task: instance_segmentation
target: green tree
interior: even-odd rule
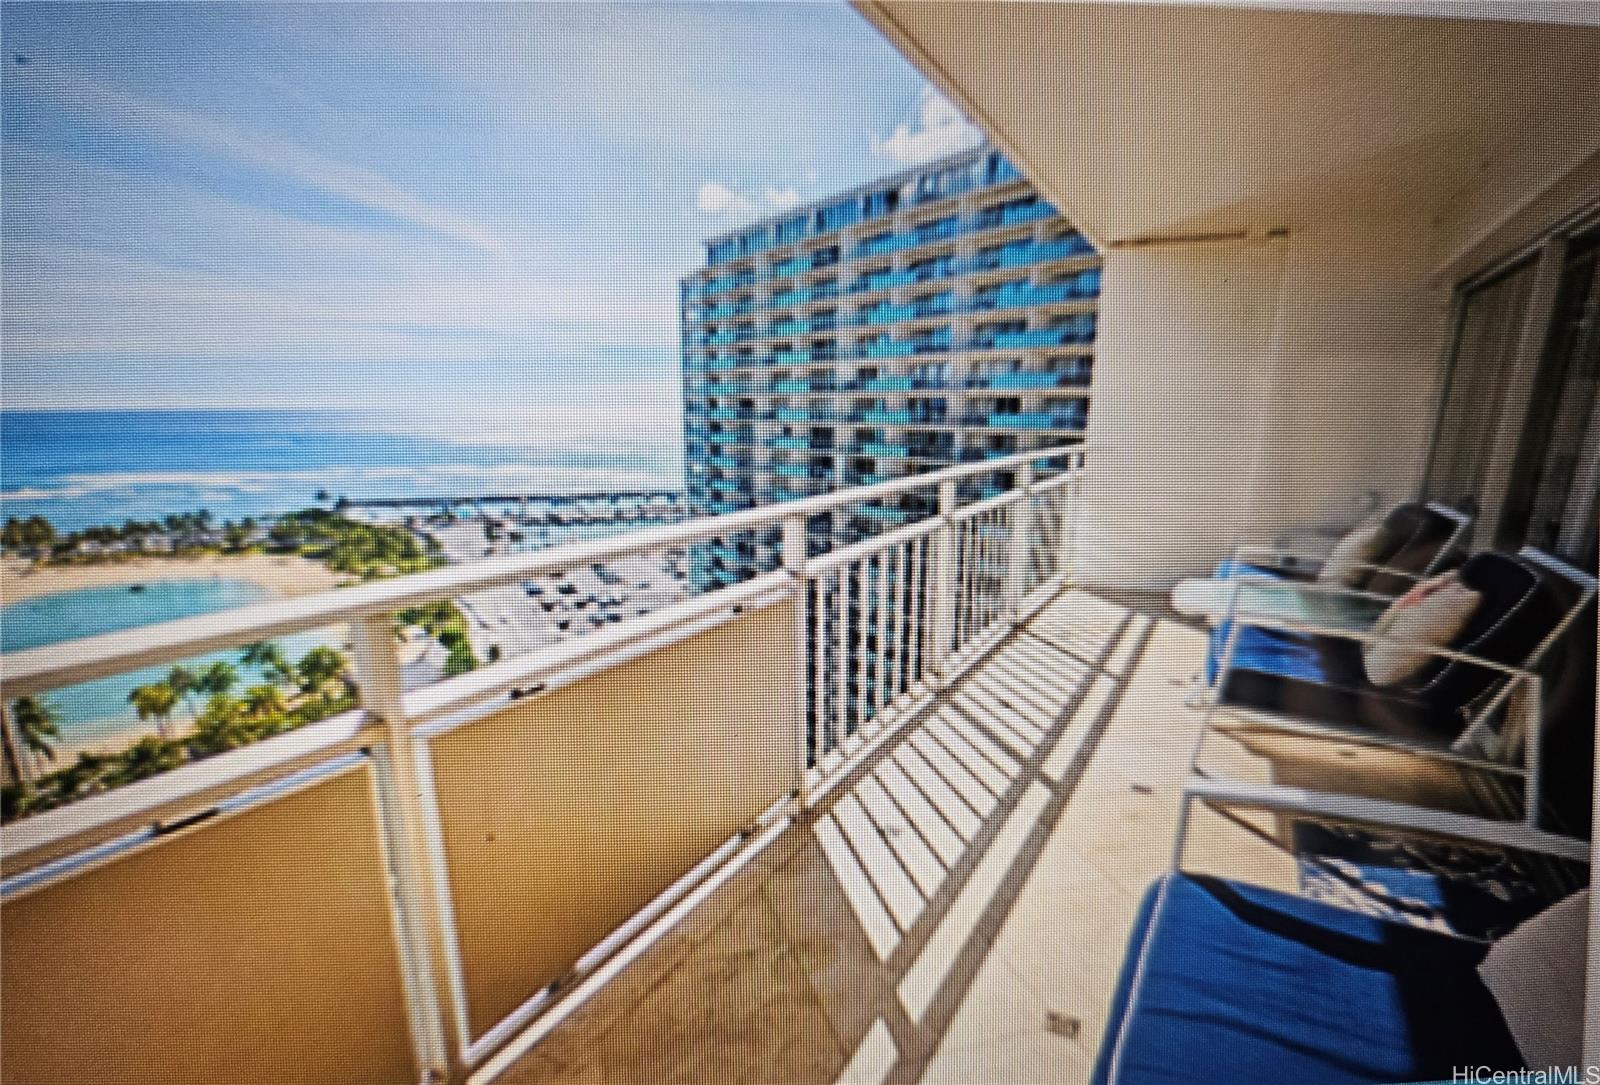
[[[245,692],[242,699],[246,710],[253,718],[260,720],[273,719],[282,716],[288,709],[282,693],[276,686],[268,684],[260,684],[249,687]]]
[[[194,689],[200,693],[210,695],[225,695],[237,684],[239,677],[237,669],[230,663],[223,661],[215,661],[208,666],[195,678]]]
[[[223,525],[223,532],[224,544],[228,550],[237,552],[244,549],[249,535],[249,529],[242,524],[229,521]]]
[[[476,668],[479,663],[470,645],[464,640],[451,644],[444,668],[445,676],[454,676],[468,672]]]
[[[6,718],[0,721],[0,757],[3,761],[3,778],[8,789],[14,788],[17,792],[15,813],[7,816],[16,816],[26,807],[31,796],[32,772],[23,752],[23,743],[8,713]]]
[[[82,794],[98,788],[112,760],[104,755],[82,752],[74,763],[52,774],[45,780],[50,784],[54,800],[58,803],[68,802]]]
[[[112,786],[119,786],[156,775],[178,766],[184,759],[181,748],[170,741],[147,735],[115,757],[114,767],[105,780]]]
[[[308,694],[319,694],[327,700],[329,685],[337,679],[349,687],[348,663],[340,652],[328,647],[320,646],[311,649],[302,657],[297,666],[301,689]]]
[[[236,748],[253,740],[254,736],[244,717],[244,706],[235,699],[220,693],[213,696],[197,718],[195,730],[186,743],[191,752],[200,756]]]
[[[249,644],[240,652],[240,660],[243,665],[257,668],[267,678],[276,682],[294,683],[297,679],[297,672],[279,645],[273,642],[264,641]]]
[[[36,554],[50,550],[57,540],[57,534],[53,524],[43,516],[35,515],[22,520],[13,517],[8,518],[0,532],[0,545],[6,549]]]
[[[12,703],[12,722],[26,751],[47,761],[53,761],[55,754],[54,745],[60,734],[60,712],[47,701],[29,696],[23,696]]]
[[[175,698],[182,698],[189,701],[192,710],[192,695],[197,692],[198,678],[192,669],[183,665],[177,665],[171,668],[164,683],[170,688]]]
[[[128,698],[141,721],[155,720],[159,736],[166,738],[168,733],[167,723],[179,697],[168,682],[163,681],[140,686],[130,691]]]

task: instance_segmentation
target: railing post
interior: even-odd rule
[[[1071,578],[1075,575],[1077,524],[1080,514],[1080,494],[1084,460],[1081,454],[1072,454],[1069,460],[1065,507],[1061,515],[1059,542],[1060,550],[1057,560],[1057,574],[1062,577],[1064,585],[1070,584]]]
[[[447,975],[446,933],[429,880],[428,811],[419,776],[411,731],[404,713],[402,674],[390,617],[382,615],[351,622],[356,673],[365,712],[383,728],[385,738],[372,755],[380,802],[379,819],[386,835],[395,870],[394,897],[402,966],[417,1051],[424,1063],[425,1081],[457,1081],[464,1079],[466,1069],[459,1056],[467,1037],[454,1044],[447,1042],[445,1017],[441,1009],[441,977]]]
[[[794,748],[795,794],[803,808],[810,803],[809,791],[805,784],[809,755],[809,740],[811,736],[812,698],[808,695],[807,684],[810,673],[808,651],[811,623],[808,616],[809,583],[807,574],[808,552],[806,517],[800,515],[788,515],[782,522],[782,564],[792,581],[795,605],[794,643],[796,682],[794,701]],[[820,736],[820,711],[818,718]]]
[[[952,517],[958,505],[957,483],[953,480],[940,483],[938,494],[938,512],[943,522],[934,534],[933,570],[927,581],[932,597],[932,668],[941,673],[946,661],[955,648],[954,635],[958,582],[956,535],[958,528]]]
[[[26,790],[32,787],[34,775],[31,759],[32,755],[12,721],[10,707],[5,703],[0,701],[0,739],[4,745],[3,768],[0,768],[0,781],[9,786],[16,785]]]
[[[1021,500],[1012,505],[1012,520],[1005,592],[1005,612],[1009,622],[1015,623],[1020,612],[1024,592],[1034,519],[1032,486],[1035,477],[1032,464],[1024,464],[1015,473],[1016,487],[1022,494]]]

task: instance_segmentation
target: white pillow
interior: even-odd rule
[[[1317,579],[1321,583],[1355,588],[1364,583],[1370,571],[1366,566],[1374,563],[1388,539],[1383,516],[1378,516],[1365,521],[1349,531],[1335,546],[1320,569]]]
[[[1582,1027],[1589,918],[1589,890],[1582,890],[1543,910],[1494,943],[1479,966],[1480,976],[1495,999],[1522,1056],[1531,1070],[1578,1067],[1582,1054]]]
[[[1481,601],[1481,595],[1464,585],[1454,573],[1448,573],[1418,585],[1393,603],[1373,626],[1372,632],[1405,644],[1376,643],[1364,645],[1363,658],[1368,680],[1379,686],[1392,686],[1415,676],[1436,656],[1405,645],[1439,649],[1450,644],[1465,627]]]

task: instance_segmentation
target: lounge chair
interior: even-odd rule
[[[1337,820],[1349,819],[1337,798],[1272,787],[1196,783],[1186,792],[1172,869],[1149,888],[1135,923],[1091,1081],[1096,1085],[1139,1085],[1289,1081],[1309,1085],[1448,1080],[1460,1066],[1512,1071],[1546,1064],[1538,1045],[1528,1040],[1527,1007],[1479,969],[1492,949],[1483,942],[1395,922],[1295,895],[1183,871],[1183,844],[1194,805],[1264,809]],[[1369,805],[1356,820],[1402,834],[1450,838],[1458,823],[1447,815],[1433,815],[1416,824],[1410,809],[1376,810]],[[1587,851],[1576,842],[1508,825],[1504,845],[1581,864]],[[1571,1014],[1574,1035],[1581,1006],[1555,1005],[1571,993],[1552,987],[1552,1012]],[[1571,962],[1580,992],[1583,946],[1571,946]],[[1573,916],[1585,903],[1580,897],[1555,905]],[[1563,1030],[1556,1040],[1564,1051],[1582,1041]],[[1482,825],[1472,823],[1468,838],[1481,843]]]
[[[1401,504],[1390,510],[1381,521],[1376,550],[1331,582],[1318,579],[1327,557],[1270,547],[1242,546],[1215,568],[1212,578],[1183,580],[1172,592],[1173,605],[1179,612],[1207,618],[1212,626],[1204,675],[1205,686],[1215,686],[1220,657],[1232,631],[1235,612],[1246,609],[1291,621],[1309,620],[1358,630],[1367,628],[1389,602],[1422,579],[1460,564],[1466,555],[1463,548],[1472,520],[1471,515],[1436,502]],[[1262,650],[1269,650],[1272,638],[1263,638]]]
[[[1471,514],[1437,502],[1408,502],[1397,505],[1384,515],[1374,550],[1357,567],[1343,586],[1382,595],[1398,595],[1421,578],[1457,565],[1466,555],[1465,544],[1472,521]],[[1218,565],[1213,576],[1224,580],[1240,575],[1261,576],[1294,581],[1314,581],[1322,571],[1329,554],[1246,544],[1237,547],[1232,556]]]
[[[1368,680],[1362,647],[1386,638],[1369,632],[1274,625],[1259,615],[1240,615],[1223,649],[1209,726],[1285,730],[1349,741],[1393,746],[1522,774],[1525,796],[1519,800],[1529,820],[1550,813],[1541,796],[1545,774],[1572,776],[1575,782],[1560,793],[1586,791],[1573,768],[1592,763],[1593,742],[1582,705],[1592,720],[1594,668],[1592,620],[1596,578],[1530,547],[1515,555],[1490,552],[1473,556],[1457,571],[1461,582],[1483,597],[1464,628],[1446,646],[1420,649],[1434,660],[1411,679],[1384,687]],[[1587,830],[1587,812],[1567,803],[1558,820],[1579,832]],[[1561,763],[1544,774],[1543,744],[1557,738]]]

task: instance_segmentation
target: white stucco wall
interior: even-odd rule
[[[1206,571],[1241,538],[1264,539],[1355,503],[1370,489],[1400,501],[1418,483],[1432,427],[1446,319],[1447,291],[1425,285],[1410,261],[1387,258],[1376,234],[1366,242],[1304,233],[1274,238],[1144,247],[1107,253],[1089,437],[1091,465],[1082,540],[1086,576],[1098,584],[1163,588],[1182,576]]]

